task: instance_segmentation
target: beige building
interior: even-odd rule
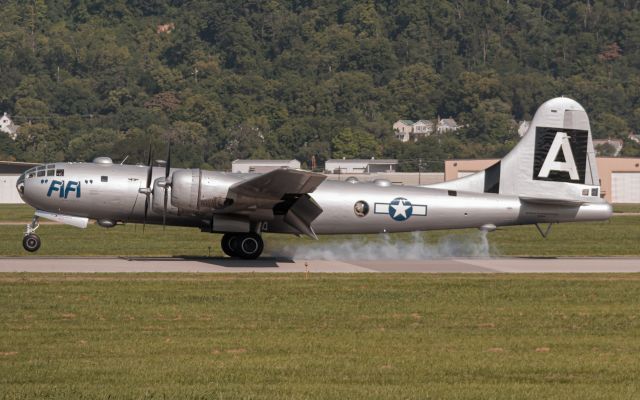
[[[601,185],[601,194],[608,202],[615,203],[640,203],[640,158],[597,157],[597,162]],[[499,159],[477,159],[475,160],[449,160],[445,161],[445,182],[463,177],[485,169],[496,163]]]

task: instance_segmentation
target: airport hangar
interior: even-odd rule
[[[393,184],[410,185],[424,185],[457,179],[487,168],[495,163],[499,159],[461,159],[445,160],[445,172],[396,172],[398,160],[359,159],[361,160],[332,160],[331,169],[325,172],[330,180],[344,180],[354,178],[360,181],[372,181],[378,179],[384,179]],[[606,157],[598,157],[597,161],[601,182],[603,196],[609,203],[640,203],[640,158]],[[26,170],[38,164],[22,162],[0,161],[0,204],[18,204],[23,203],[15,188],[18,177]],[[300,163],[296,160],[236,160],[232,166],[232,172],[267,172],[273,169],[285,167],[292,168],[300,168]]]

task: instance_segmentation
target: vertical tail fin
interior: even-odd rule
[[[437,185],[444,188],[518,196],[523,199],[535,201],[583,203],[592,202],[600,202],[600,184],[588,116],[582,106],[572,99],[562,97],[552,99],[542,104],[536,112],[528,130],[519,143],[502,160],[485,170],[458,180]]]

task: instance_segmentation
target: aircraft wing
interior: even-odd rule
[[[256,219],[270,220],[275,215],[284,215],[283,220],[298,232],[309,236],[313,238],[317,238],[311,227],[313,220],[322,213],[322,208],[307,194],[312,192],[326,179],[325,175],[306,171],[290,169],[278,169],[235,184],[230,187],[227,196],[233,203],[217,212],[222,213],[247,215]]]
[[[245,197],[268,198],[280,200],[285,194],[306,193],[312,192],[327,178],[324,175],[306,171],[291,169],[277,169],[258,176],[254,178],[236,183],[229,188],[229,192],[241,196]]]

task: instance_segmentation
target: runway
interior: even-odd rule
[[[302,273],[306,271],[313,273],[636,273],[640,272],[640,258],[524,258],[462,258],[423,260],[346,260],[342,261],[320,260],[298,260],[267,258],[249,261],[224,258],[152,257],[119,258],[113,257],[0,257],[0,273],[32,272],[37,273],[266,273],[270,272],[283,273]]]

